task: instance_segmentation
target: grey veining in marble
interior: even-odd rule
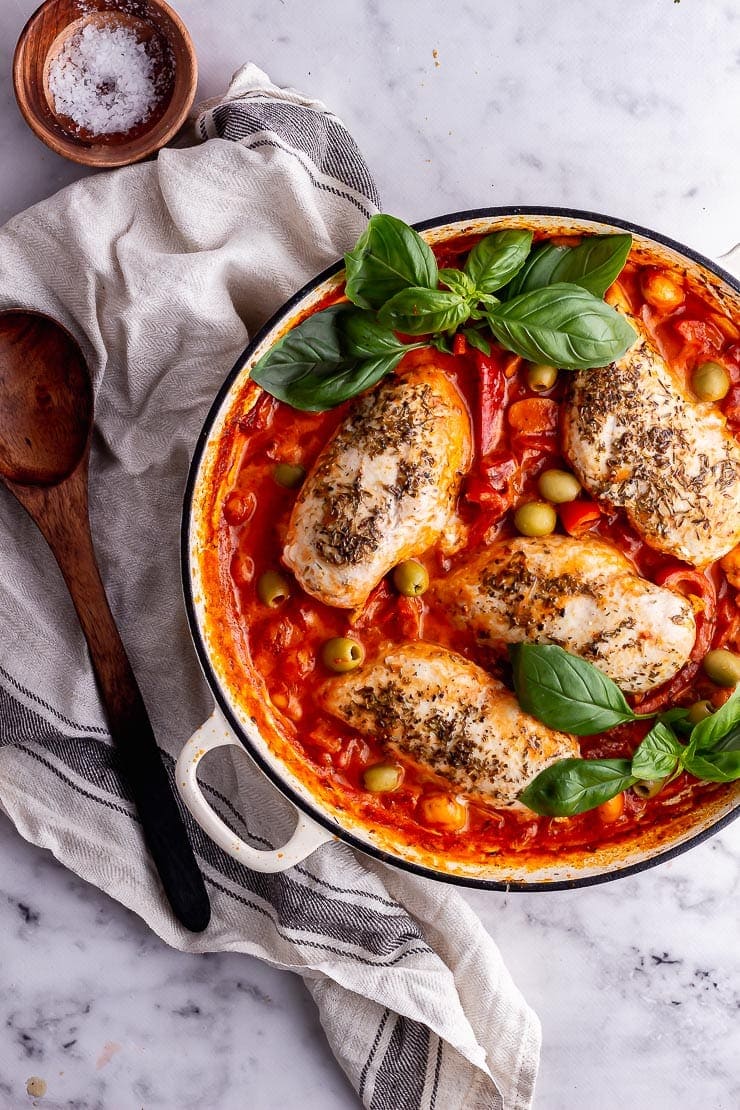
[[[733,0],[627,0],[609,5],[577,0],[491,0],[486,4],[399,0],[264,0],[260,5],[227,0],[174,0],[194,37],[200,61],[202,97],[215,94],[244,60],[254,60],[276,80],[321,98],[348,123],[376,175],[387,209],[411,221],[471,207],[525,203],[574,206],[616,215],[662,231],[708,254],[719,254],[740,240],[740,145],[736,141],[740,80],[740,6]],[[237,955],[197,958],[166,950],[134,917],[21,841],[5,818],[0,821],[0,1110],[18,1107],[197,1110],[338,1110],[355,1106],[356,1099],[326,1047],[314,1009],[300,981]],[[465,893],[500,946],[517,982],[542,1018],[544,1041],[537,1110],[675,1110],[733,1110],[740,1105],[740,937],[738,927],[740,823],[658,869],[597,888],[543,895]],[[26,128],[13,103],[9,66],[15,39],[37,0],[2,0],[0,15],[0,220],[86,173],[47,151]],[[30,1076],[46,1080],[46,1095],[34,1099],[25,1091]]]

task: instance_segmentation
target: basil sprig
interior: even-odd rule
[[[534,812],[548,816],[573,816],[598,806],[639,781],[668,780],[683,771],[705,781],[723,783],[740,779],[740,686],[725,704],[708,718],[690,727],[685,709],[676,708],[660,714],[630,760],[568,758],[554,762],[534,778],[520,794],[518,799]],[[593,665],[553,645],[519,644],[509,648],[513,666],[514,684],[521,707],[550,727],[584,736],[598,733],[630,720],[645,719],[633,713],[619,688]],[[675,729],[687,734],[686,745],[677,737]]]
[[[416,231],[394,216],[374,215],[353,250],[346,255],[346,296],[355,307],[353,315],[341,316],[342,306],[335,306],[312,315],[270,349],[252,370],[252,377],[268,392],[301,410],[322,411],[355,396],[394,369],[410,346],[432,346],[441,351],[451,351],[451,338],[460,328],[474,349],[490,354],[490,337],[506,348],[529,359],[572,370],[602,366],[622,356],[635,340],[635,332],[624,317],[602,301],[603,294],[622,268],[631,244],[630,235],[594,236],[574,248],[545,244],[532,249],[532,232],[520,229],[497,231],[479,241],[470,251],[461,269],[451,267],[439,269],[432,249]],[[403,344],[394,333],[425,337],[421,344]],[[354,341],[362,331],[363,341]]]
[[[325,411],[369,388],[396,367],[408,350],[424,345],[401,343],[392,330],[379,324],[375,317],[358,311],[345,304],[338,304],[309,316],[273,346],[251,371],[252,378],[270,394],[300,410],[314,412]]]

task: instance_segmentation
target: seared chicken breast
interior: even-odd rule
[[[641,337],[624,357],[608,367],[573,374],[563,420],[563,448],[581,482],[591,494],[625,510],[630,521],[649,545],[698,567],[721,558],[740,541],[740,446],[727,428],[724,418],[713,404],[694,400],[677,380],[637,320],[632,320]]]
[[[479,641],[493,646],[526,641],[558,645],[592,663],[627,692],[643,693],[670,679],[688,661],[695,639],[696,629],[691,605],[677,593],[655,585],[636,575],[631,563],[614,547],[596,539],[573,539],[562,535],[539,538],[519,538],[496,544],[434,586],[432,595],[440,600],[455,623],[471,629]]]
[[[328,681],[316,693],[322,707],[360,732],[381,737],[391,749],[454,783],[462,792],[502,807],[515,803],[519,793],[541,770],[559,758],[579,756],[578,744],[572,736],[553,731],[522,711],[513,693],[477,665],[444,648],[423,642],[393,647],[360,670]]]
[[[291,516],[283,558],[305,590],[317,599],[339,608],[357,608],[392,566],[432,546],[449,524],[463,473],[469,466],[472,453],[470,420],[464,403],[454,384],[436,367],[431,356],[429,362],[383,382],[360,398],[319,456],[303,486]]]

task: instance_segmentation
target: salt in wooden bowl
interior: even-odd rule
[[[197,63],[190,35],[177,14],[162,0],[46,0],[27,22],[16,47],[13,65],[14,90],[21,113],[37,136],[55,152],[75,162],[101,169],[129,164],[153,155],[177,133],[192,106],[197,82]],[[91,94],[90,83],[74,63],[98,48],[100,52],[100,71],[104,70],[105,56],[117,53],[111,81],[102,80],[98,86],[99,101]],[[115,87],[115,66],[125,86],[130,62],[129,86],[118,93]],[[137,103],[145,87],[152,92],[145,102]],[[79,78],[79,104],[74,105],[75,82]],[[114,129],[121,122],[129,124],[124,128]]]

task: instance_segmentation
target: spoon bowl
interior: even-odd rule
[[[74,338],[54,320],[42,314],[22,311],[0,313],[0,475],[19,485],[47,486],[57,484],[73,472],[86,452],[92,427],[93,405],[92,387],[82,351]]]

